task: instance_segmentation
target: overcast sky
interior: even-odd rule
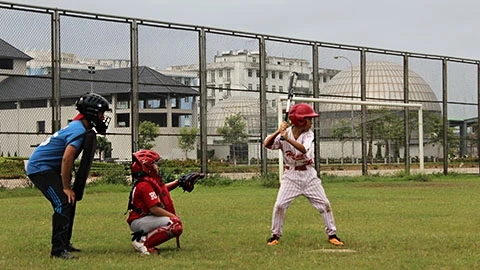
[[[480,59],[480,36],[475,30],[480,24],[480,0],[404,0],[400,1],[378,0],[333,0],[329,1],[315,0],[298,0],[294,1],[276,0],[151,0],[13,0],[8,2],[88,12],[176,23],[189,24],[264,34],[327,42],[394,50],[458,57],[472,59]]]

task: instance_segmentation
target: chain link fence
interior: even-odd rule
[[[459,160],[478,166],[479,60],[468,59],[322,42],[200,26],[22,5],[0,2],[0,152],[3,157],[14,156],[28,158],[36,145],[69,122],[76,114],[74,103],[77,98],[88,91],[104,95],[113,104],[112,121],[105,137],[112,147],[96,155],[96,159],[108,162],[129,162],[132,152],[138,150],[142,141],[140,127],[146,120],[158,126],[158,135],[150,144],[165,159],[198,159],[199,170],[210,173],[213,166],[243,167],[256,174],[267,174],[278,160],[278,152],[267,152],[262,145],[263,139],[277,128],[277,101],[286,96],[290,72],[297,72],[298,78],[294,92],[297,97],[422,104],[424,113],[424,160],[442,168],[445,174]],[[313,104],[322,117],[314,125],[317,169],[329,165],[327,172],[337,166],[351,164],[364,173],[381,164],[408,171],[419,159],[416,115],[414,111],[401,108],[324,103]],[[197,130],[195,142],[182,146],[183,132]],[[230,134],[237,125],[243,127],[236,133]]]

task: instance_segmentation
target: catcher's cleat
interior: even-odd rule
[[[144,244],[144,243],[140,241],[135,240],[131,242],[133,243],[132,244],[133,248],[139,252],[143,255],[150,255],[151,252],[150,252]]]
[[[330,243],[336,246],[343,246],[344,244],[344,242],[339,239],[336,235],[331,235],[328,240],[329,242]]]
[[[68,251],[66,250],[64,250],[60,252],[55,254],[51,254],[50,258],[55,258],[67,260],[73,259],[77,259],[79,258],[73,255]]]
[[[280,243],[279,242],[280,237],[274,234],[271,238],[268,239],[267,244],[267,245],[272,246],[274,246]]]
[[[76,247],[71,244],[69,244],[66,248],[67,251],[72,252],[81,252],[81,249],[76,248]]]

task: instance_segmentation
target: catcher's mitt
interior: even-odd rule
[[[183,189],[185,193],[185,191],[189,192],[193,191],[195,185],[197,181],[203,178],[204,178],[204,174],[199,173],[195,172],[191,172],[187,174],[180,177],[179,180],[179,184]]]

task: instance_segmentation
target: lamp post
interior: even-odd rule
[[[354,141],[355,135],[354,125],[353,121],[354,117],[354,106],[352,103],[351,108],[351,119],[350,124],[351,122],[352,148],[352,163],[354,163],[355,149],[355,145]],[[344,56],[334,56],[334,59],[343,59],[349,62],[350,66],[351,87],[351,95],[352,101],[354,98],[354,89],[353,70],[353,65],[352,61],[348,58]]]
[[[88,66],[89,71],[88,72],[90,75],[91,82],[90,93],[93,93],[93,74],[95,74],[95,66]]]

